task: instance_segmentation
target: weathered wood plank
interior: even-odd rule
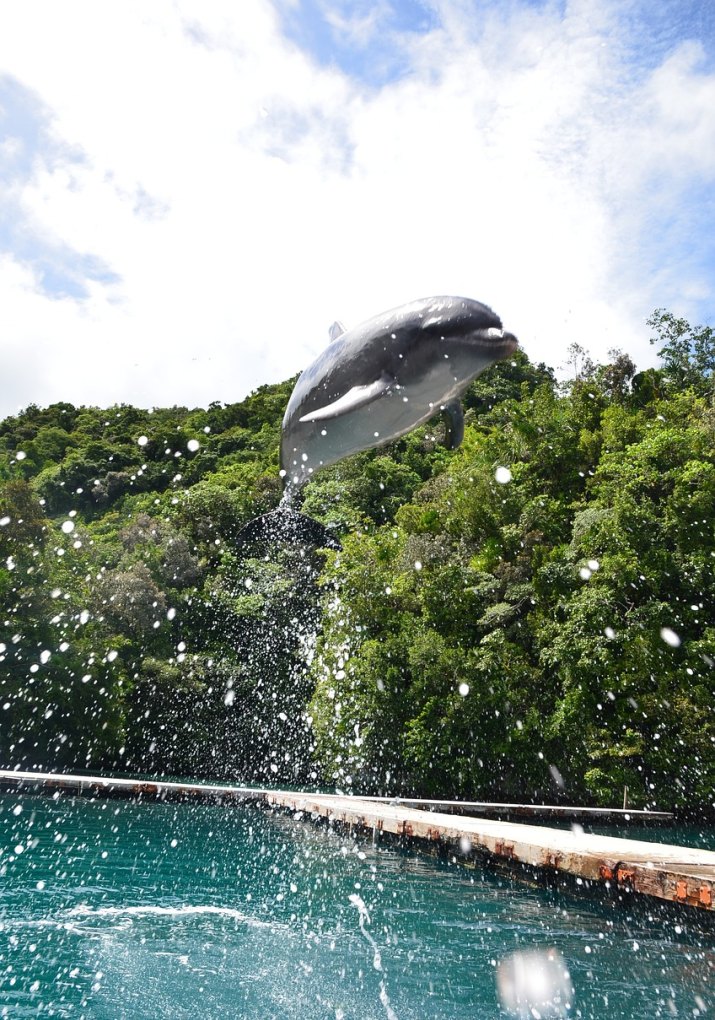
[[[93,776],[13,770],[0,770],[0,788],[11,789],[19,788],[43,790],[62,790],[68,792],[106,796],[113,794],[131,797],[153,798],[214,799],[262,799],[262,791],[246,787],[216,784],[183,783],[170,781]]]
[[[598,835],[526,824],[422,811],[413,808],[364,800],[356,797],[338,797],[269,791],[266,795],[267,802],[290,810],[324,817],[331,821],[430,842],[439,841],[452,844],[457,855],[476,850],[506,861],[552,872],[566,874],[594,883],[608,883],[631,891],[709,910],[713,910],[713,893],[715,889],[715,852],[681,846]]]

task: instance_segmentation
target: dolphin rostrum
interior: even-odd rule
[[[282,424],[281,469],[285,490],[282,508],[251,523],[244,529],[281,513],[299,489],[321,469],[352,454],[393,441],[441,412],[447,418],[447,442],[452,449],[461,443],[464,425],[460,398],[472,381],[494,362],[512,353],[518,345],[514,336],[503,330],[501,320],[489,307],[477,301],[456,297],[435,297],[418,300],[376,316],[346,332],[338,322],[330,330],[331,343],[299,377],[287,406]]]

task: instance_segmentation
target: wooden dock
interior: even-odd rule
[[[447,808],[487,808],[484,804],[435,801],[415,803],[443,810],[425,810],[407,803],[374,798],[304,793],[215,784],[197,784],[46,773],[0,770],[0,787],[101,797],[113,795],[139,799],[211,800],[221,802],[259,802],[304,816],[364,830],[377,836],[382,832],[432,848],[443,848],[460,860],[486,856],[513,866],[521,866],[557,876],[572,876],[574,880],[712,911],[715,882],[715,852],[674,845],[595,835],[577,831],[513,822],[480,816],[447,814]],[[609,820],[620,815],[643,821],[666,813],[605,810]],[[581,816],[599,820],[599,809],[581,809]],[[569,819],[577,809],[546,807],[546,811],[562,811]],[[498,804],[499,809],[525,806]]]
[[[266,802],[300,813],[324,817],[331,821],[435,844],[446,844],[458,859],[483,853],[512,865],[518,864],[541,871],[571,876],[584,882],[620,889],[712,911],[715,886],[715,851],[591,834],[570,830],[434,812],[358,798],[267,791]]]

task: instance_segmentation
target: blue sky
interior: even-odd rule
[[[50,297],[67,297],[82,299],[88,297],[87,282],[111,283],[117,278],[95,255],[74,250],[60,238],[50,238],[44,234],[42,226],[24,214],[21,203],[17,200],[25,182],[31,178],[38,164],[42,164],[49,170],[58,165],[77,165],[83,162],[82,152],[63,145],[51,132],[51,113],[36,96],[16,79],[0,74],[0,136],[3,140],[2,176],[3,198],[0,214],[0,251],[33,268],[41,294]]]
[[[715,5],[709,0],[572,0],[568,3],[480,2],[473,0],[212,0],[74,2],[28,1],[0,7],[0,329],[4,368],[0,378],[0,416],[32,402],[195,404],[239,399],[256,386],[295,373],[319,352],[336,317],[349,325],[401,302],[436,293],[466,294],[492,305],[534,359],[563,365],[569,343],[576,341],[602,359],[613,346],[627,349],[643,367],[654,359],[645,318],[659,305],[697,322],[715,324]]]
[[[410,61],[400,38],[428,34],[441,26],[440,4],[422,0],[393,0],[387,3],[376,0],[296,0],[275,3],[283,33],[323,66],[338,66],[343,72],[370,87],[379,87],[410,72]],[[715,6],[708,0],[660,0],[656,3],[633,3],[623,0],[620,13],[621,38],[606,40],[606,44],[625,45],[630,51],[630,67],[641,74],[656,67],[678,43],[686,39],[700,39],[711,55],[715,34]],[[496,8],[502,13],[528,7],[537,11],[552,10],[565,17],[570,4],[533,1],[522,4],[507,1],[497,4],[470,0],[458,6],[465,36],[478,39],[483,30],[484,16]]]
[[[281,26],[286,36],[321,65],[327,67],[336,66],[347,75],[373,89],[397,80],[410,71],[409,55],[399,38],[426,34],[440,25],[439,15],[433,6],[420,0],[398,0],[392,3],[381,3],[374,0],[354,0],[344,3],[327,0],[300,0],[296,3],[276,3]]]

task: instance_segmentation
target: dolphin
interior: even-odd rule
[[[283,420],[280,458],[285,497],[279,509],[249,523],[240,535],[247,538],[261,529],[259,523],[278,525],[276,514],[284,513],[279,531],[283,538],[288,527],[287,512],[303,520],[295,525],[301,538],[323,527],[290,509],[297,493],[319,470],[357,452],[377,447],[399,438],[441,412],[447,420],[447,446],[455,449],[463,439],[464,423],[460,397],[477,376],[496,361],[511,354],[517,347],[516,337],[504,330],[500,318],[486,305],[468,298],[441,296],[417,300],[378,315],[347,331],[337,322],[330,328],[331,343],[300,376],[289,400]]]

